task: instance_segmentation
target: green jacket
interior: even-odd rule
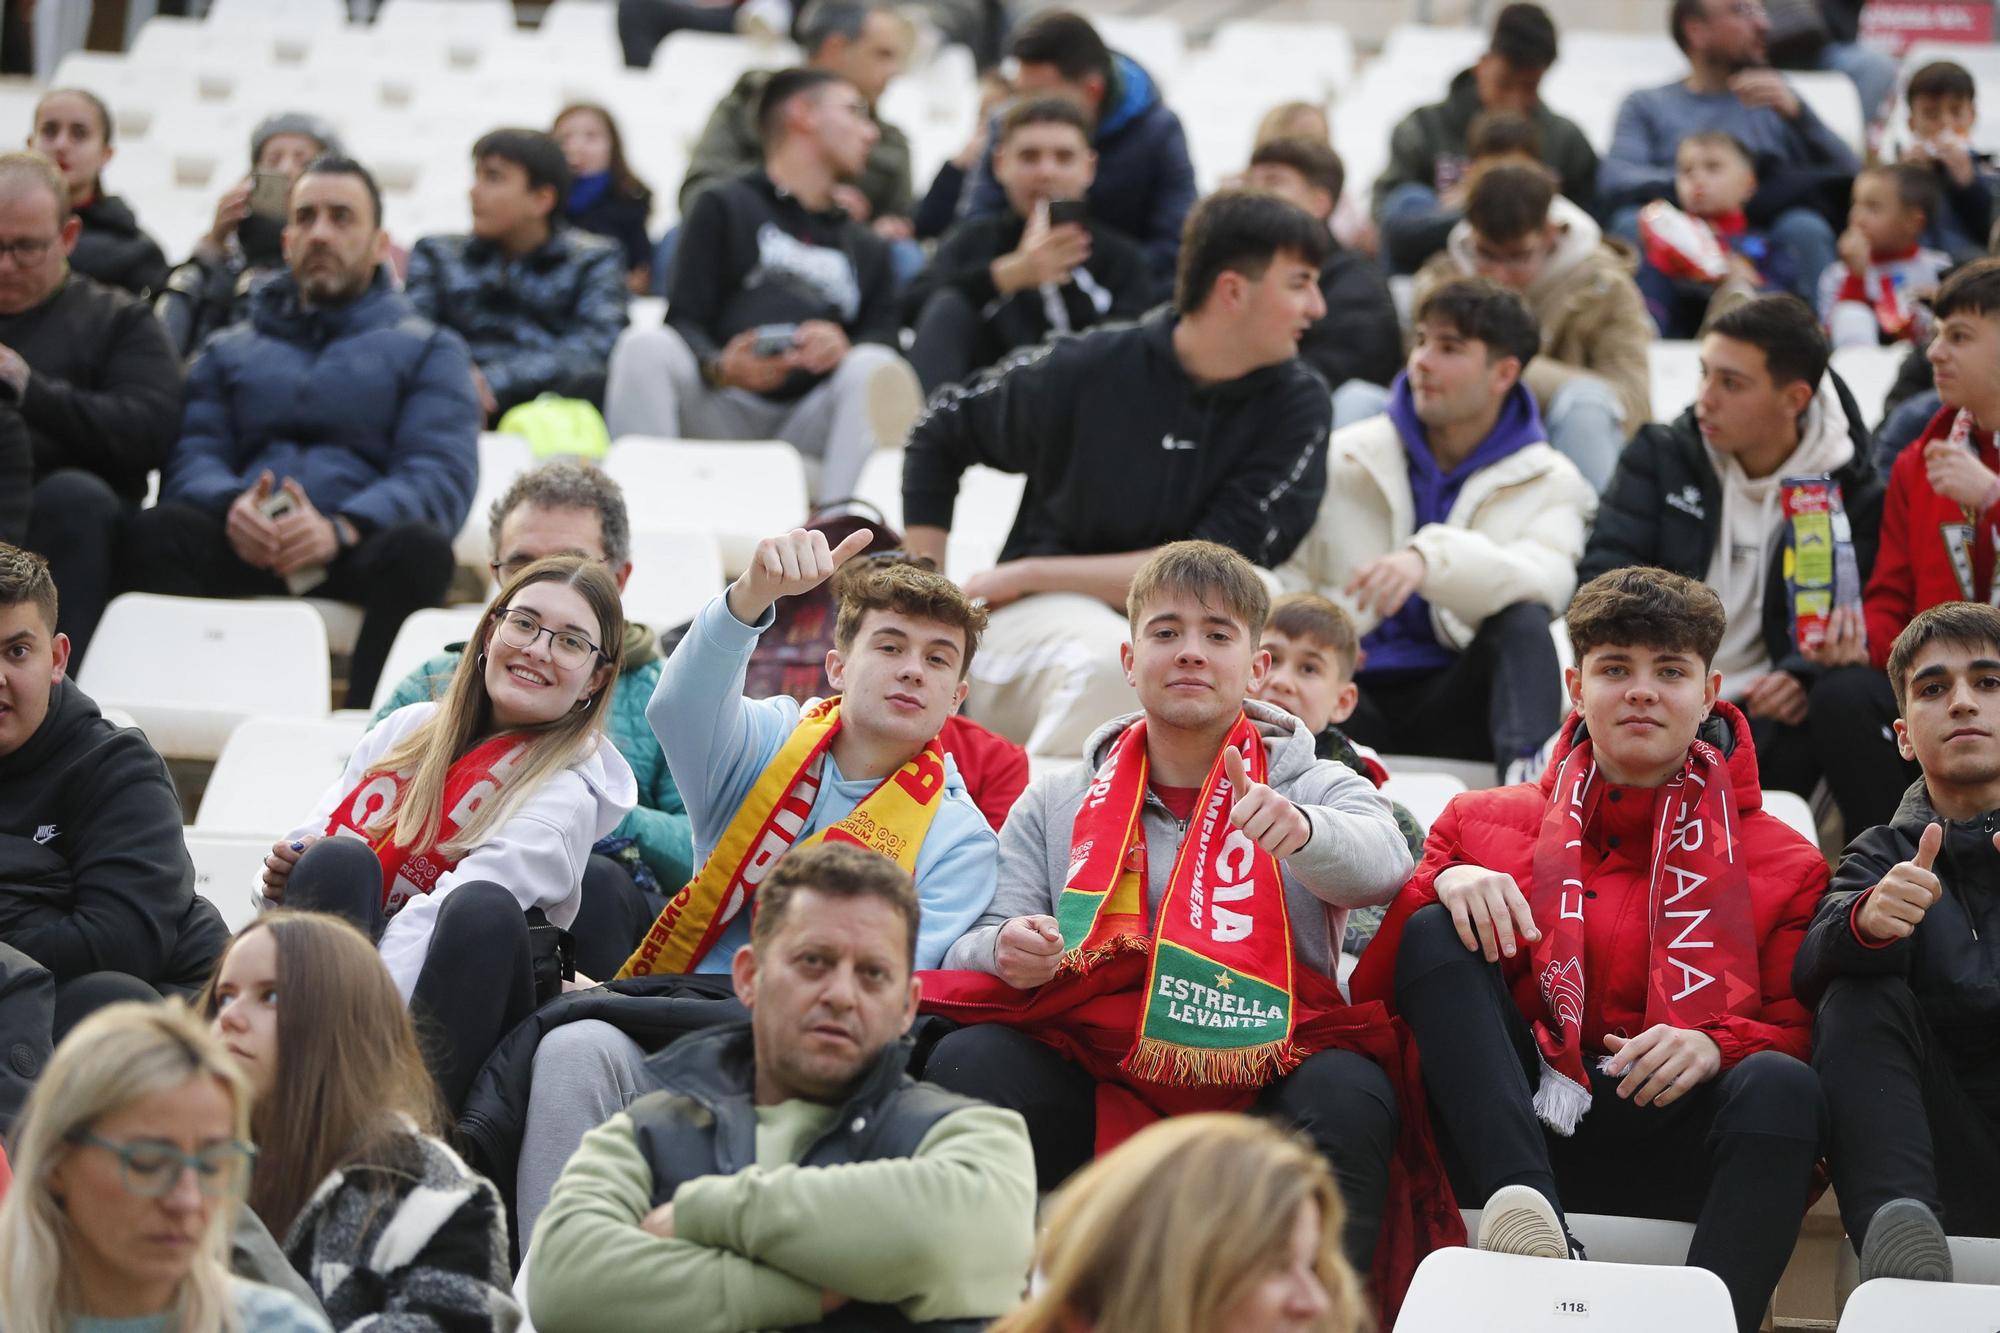
[[[693,198],[704,186],[764,163],[763,147],[756,122],[757,102],[772,71],[754,70],[744,73],[710,115],[693,150],[679,196],[680,214],[686,218]],[[913,211],[910,143],[902,131],[877,117],[879,137],[860,176],[852,182],[866,196],[874,217],[890,216],[909,217]]]
[[[1389,163],[1373,186],[1372,211],[1379,222],[1388,194],[1398,186],[1412,182],[1440,192],[1463,176],[1468,159],[1467,133],[1472,119],[1483,109],[1470,69],[1455,76],[1445,100],[1411,111],[1392,131]],[[1595,203],[1598,156],[1580,127],[1539,103],[1532,114],[1541,134],[1543,162],[1561,177],[1560,193],[1588,211]]]
[[[690,820],[657,739],[643,713],[663,667],[652,632],[643,625],[628,625],[621,668],[605,723],[607,734],[633,771],[640,793],[639,803],[605,840],[605,844],[628,839],[663,891],[671,896],[693,876],[693,844]],[[372,720],[371,726],[405,705],[442,698],[465,646],[458,643],[408,674]]]

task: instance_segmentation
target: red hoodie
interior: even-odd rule
[[[1758,939],[1763,1008],[1755,1019],[1725,1013],[1700,1026],[1719,1046],[1724,1070],[1759,1050],[1774,1049],[1804,1060],[1809,1052],[1811,1016],[1792,994],[1792,964],[1830,875],[1821,853],[1781,820],[1764,812],[1749,724],[1732,704],[1718,701],[1714,711],[1731,725],[1737,740],[1727,762],[1740,820],[1733,833],[1749,870],[1754,928]],[[1588,800],[1582,850],[1586,896],[1596,900],[1585,919],[1584,969],[1588,984],[1581,1031],[1586,1051],[1602,1054],[1606,1033],[1635,1036],[1644,1030],[1651,943],[1647,924],[1653,791],[1598,782]],[[1541,781],[1455,795],[1429,832],[1423,860],[1392,905],[1349,982],[1355,1003],[1378,999],[1393,1007],[1395,950],[1405,920],[1418,908],[1436,901],[1435,876],[1452,865],[1473,864],[1510,874],[1530,898],[1534,848],[1560,762],[1570,749],[1581,717],[1572,713]],[[1544,1012],[1526,947],[1502,964],[1521,1012],[1532,1019]]]
[[[956,766],[969,794],[996,834],[1030,779],[1026,749],[956,713],[947,718],[939,734],[940,744]]]
[[[1863,598],[1870,659],[1877,670],[1885,667],[1893,640],[1918,613],[1942,603],[1959,600],[1990,601],[1994,567],[1994,523],[2000,509],[1977,516],[1970,526],[1963,505],[1937,493],[1928,482],[1925,450],[1930,441],[1948,438],[1959,408],[1946,406],[1932,419],[1921,436],[1897,456],[1884,501],[1877,558]],[[1982,464],[2000,473],[2000,458],[1991,433],[1974,430],[1970,440]],[[1948,542],[1963,541],[1970,569],[1971,589],[1962,586]]]

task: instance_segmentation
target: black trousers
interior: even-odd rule
[[[1810,721],[1794,726],[1767,718],[1749,718],[1761,785],[1765,791],[1778,790],[1792,792],[1810,801],[1821,775],[1821,767],[1813,742]]]
[[[1453,663],[1436,671],[1363,671],[1359,704],[1343,729],[1354,739],[1378,750],[1472,760],[1492,759],[1503,778],[1511,761],[1536,752],[1556,731],[1564,718],[1560,669],[1549,627],[1551,614],[1544,604],[1517,603],[1489,616]]]
[[[346,706],[367,708],[397,631],[410,612],[443,604],[455,566],[450,536],[423,522],[411,522],[378,529],[331,563],[327,580],[310,594],[361,605],[364,617],[351,662]],[[287,593],[283,579],[241,561],[228,542],[223,519],[182,502],[167,502],[133,516],[126,533],[125,564],[129,586],[140,591],[186,596],[235,597]]]
[[[580,910],[570,930],[575,938],[575,964],[578,971],[598,982],[611,980],[643,939],[668,900],[640,889],[626,870],[610,857],[593,854],[588,860],[583,878]]]
[[[47,559],[60,596],[58,629],[69,637],[72,647],[71,676],[75,673],[113,593],[122,532],[129,516],[138,512],[137,505],[118,495],[100,475],[74,468],[53,471],[35,485],[26,545]]]
[[[1892,819],[1906,789],[1921,776],[1920,768],[1899,755],[1891,726],[1896,717],[1895,697],[1883,671],[1856,665],[1825,672],[1810,692],[1807,724],[1818,763],[1840,808],[1848,838]]]
[[[1874,1211],[1893,1198],[1914,1198],[1934,1209],[1952,1235],[2000,1236],[2000,1087],[1969,1088],[1925,1019],[1907,981],[1895,975],[1835,979],[1822,999],[1815,1020],[1813,1061],[1831,1111],[1829,1165],[1845,1228],[1858,1253]]]
[[[1380,1228],[1399,1123],[1393,1088],[1385,1072],[1367,1058],[1347,1051],[1319,1051],[1263,1091],[1255,1110],[1306,1133],[1329,1161],[1337,1177],[1348,1214],[1342,1245],[1349,1259],[1364,1276],[1370,1269]],[[1028,1123],[1041,1189],[1053,1189],[1094,1155],[1096,1079],[1054,1049],[1015,1029],[996,1024],[978,1024],[951,1032],[934,1047],[923,1077],[951,1090],[1019,1112]]]
[[[616,17],[617,28],[626,66],[634,68],[650,68],[657,47],[672,32],[684,30],[718,33],[734,32],[735,7],[733,3],[705,4],[687,0],[619,0]]]
[[[1592,1105],[1573,1135],[1564,1139],[1539,1122],[1532,1107],[1540,1060],[1529,1023],[1517,1008],[1499,967],[1463,946],[1444,907],[1434,904],[1411,915],[1399,944],[1395,983],[1397,1006],[1416,1038],[1436,1130],[1460,1201],[1476,1206],[1505,1184],[1525,1184],[1543,1193],[1558,1209],[1692,1221],[1696,1227],[1687,1262],[1715,1273],[1730,1291],[1740,1330],[1757,1330],[1795,1245],[1827,1129],[1824,1102],[1811,1067],[1779,1052],[1758,1052],[1667,1106],[1639,1106],[1616,1095],[1617,1079],[1591,1070]]]
[[[976,369],[991,363],[994,355],[977,310],[965,295],[953,287],[940,287],[927,298],[914,324],[914,340],[907,356],[927,398],[943,386],[965,382]]]

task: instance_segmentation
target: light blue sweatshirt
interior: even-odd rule
[[[796,728],[803,708],[790,697],[749,700],[742,696],[749,659],[759,635],[775,621],[770,609],[756,626],[745,625],[729,610],[724,593],[706,605],[665,665],[646,711],[692,821],[696,866],[706,859],[756,781]],[[947,754],[945,795],[916,858],[914,873],[922,914],[914,965],[920,970],[940,968],[946,950],[984,913],[996,890],[999,844]],[[845,779],[829,751],[820,789],[798,843],[840,821],[880,783],[874,779]],[[695,969],[699,972],[726,972],[737,949],[749,940],[750,911],[738,915]]]

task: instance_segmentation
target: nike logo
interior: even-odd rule
[[[59,835],[58,827],[54,824],[40,825],[33,836],[33,842],[37,845],[46,845]]]
[[[1197,442],[1191,440],[1177,439],[1169,433],[1162,437],[1161,446],[1164,451],[1191,451],[1198,448]]]

